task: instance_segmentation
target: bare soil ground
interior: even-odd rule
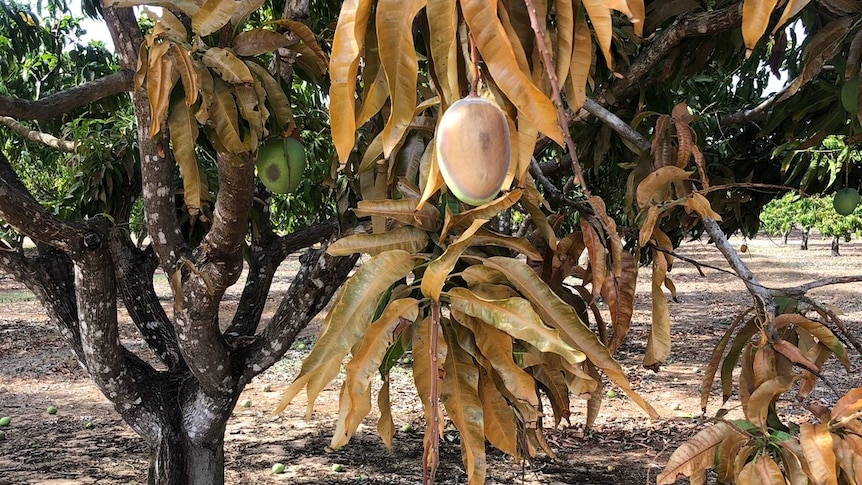
[[[618,354],[635,389],[656,407],[663,418],[651,421],[623,394],[607,400],[594,429],[583,429],[584,403],[573,398],[573,422],[548,431],[548,438],[557,458],[540,457],[523,465],[489,449],[489,484],[577,484],[652,483],[675,447],[706,424],[720,407],[720,396],[714,396],[705,415],[701,413],[699,402],[700,379],[713,347],[735,315],[751,302],[742,284],[730,275],[707,269],[703,278],[692,265],[679,261],[670,275],[679,290],[679,302],[671,302],[674,346],[671,361],[656,374],[639,366],[646,344],[649,321],[649,270],[642,268],[632,332]],[[0,443],[0,484],[133,484],[146,483],[147,451],[142,441],[121,421],[108,402],[88,380],[31,294],[13,280],[0,274],[0,415],[13,419]],[[249,385],[240,400],[251,399],[251,407],[238,406],[227,427],[226,448],[227,483],[253,484],[410,484],[421,483],[422,416],[407,365],[395,369],[392,399],[397,427],[410,423],[416,431],[398,431],[392,451],[387,451],[375,433],[376,416],[370,416],[361,432],[344,449],[326,454],[338,407],[338,383],[334,383],[319,398],[312,421],[304,422],[305,403],[303,394],[280,415],[271,415],[282,391],[296,374],[302,359],[313,345],[320,321],[314,321],[280,363]],[[862,273],[862,241],[842,245],[840,257],[830,257],[829,242],[812,236],[809,251],[799,251],[797,239],[784,246],[765,238],[749,241],[744,259],[767,286],[789,286],[824,277]],[[818,289],[810,295],[842,311],[847,326],[858,334],[862,328],[862,283]],[[466,483],[456,434],[452,431],[442,446],[438,484]],[[852,371],[848,374],[835,364],[828,368],[829,380],[840,392],[862,385],[857,376],[862,359],[851,351]],[[704,263],[727,267],[712,246],[697,241],[684,244],[679,252]],[[803,420],[809,416],[801,404],[789,400],[781,405],[789,419]],[[129,347],[144,353],[127,318],[123,320],[123,337]],[[820,386],[810,398],[833,404],[837,397]],[[272,475],[271,466],[278,461],[287,465],[285,474]],[[286,269],[275,290],[286,289],[291,273]],[[738,414],[738,403],[731,400],[725,406]],[[50,404],[60,409],[54,416],[45,412]],[[332,471],[335,464],[343,465],[343,472]],[[229,316],[232,305],[228,301],[224,311]]]

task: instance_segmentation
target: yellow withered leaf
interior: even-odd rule
[[[418,317],[418,301],[410,297],[391,301],[380,317],[367,327],[350,361],[345,368],[346,377],[341,389],[339,415],[329,448],[337,449],[345,445],[356,431],[359,425],[371,409],[371,382],[378,370],[389,348],[396,338],[395,330],[403,321],[412,322]]]
[[[271,30],[258,28],[242,32],[236,36],[232,47],[237,56],[254,56],[275,51],[279,48],[288,46],[291,42],[282,34]]]
[[[663,202],[667,200],[671,197],[671,184],[680,182],[689,179],[693,172],[686,171],[673,165],[664,166],[652,172],[643,180],[637,186],[636,196],[638,207],[643,208],[654,202]]]
[[[150,56],[150,65],[146,79],[151,115],[150,136],[154,137],[159,133],[166,118],[170,103],[170,94],[178,77],[174,71],[174,64],[171,58],[164,55],[170,45],[166,42],[156,45],[160,47],[164,45],[165,49],[151,49]],[[154,51],[159,52],[157,57],[153,57]]]
[[[364,65],[362,73],[363,77],[361,103],[359,111],[356,116],[356,126],[362,126],[378,113],[385,105],[389,98],[389,86],[386,74],[380,63],[378,40],[375,29],[366,32],[365,54],[363,60]],[[379,152],[375,156],[382,154],[382,133],[378,133],[375,139],[379,146]],[[367,156],[368,149],[362,160]]]
[[[653,233],[661,213],[661,207],[654,205],[649,207],[646,216],[646,218],[640,228],[639,233],[638,245],[642,248],[652,239]]]
[[[831,411],[831,418],[833,422],[839,423],[849,418],[852,419],[856,419],[859,412],[862,411],[862,387],[858,388],[853,388],[844,395],[838,401],[833,407]]]
[[[462,458],[466,466],[468,485],[480,485],[485,483],[487,466],[485,452],[484,416],[483,407],[478,395],[478,380],[479,368],[472,358],[458,343],[449,326],[445,324],[444,331],[449,350],[444,366],[445,372],[442,384],[441,399],[452,421],[461,433],[461,443]]]
[[[417,253],[426,247],[430,241],[427,231],[410,226],[404,226],[381,233],[373,234],[355,234],[344,237],[331,244],[327,250],[330,255],[337,256],[344,256],[356,253],[366,253],[373,256],[389,250],[400,249],[412,253]]]
[[[186,205],[190,211],[200,210],[204,200],[208,199],[208,191],[205,177],[200,168],[195,151],[196,143],[199,131],[198,125],[190,107],[177,100],[172,104],[168,120],[171,142],[171,148],[179,168],[181,177],[183,182],[184,198]]]
[[[283,130],[295,124],[292,109],[288,98],[280,84],[267,69],[251,60],[245,62],[249,69],[261,83],[266,93],[266,98],[271,110],[277,121],[278,129]]]
[[[457,41],[458,13],[456,0],[427,0],[426,14],[428,19],[431,57],[436,75],[440,85],[440,93],[444,101],[443,105],[448,106],[460,99],[460,93],[458,77],[458,45]]]
[[[436,207],[428,206],[418,209],[416,200],[408,199],[378,199],[359,201],[358,207],[353,210],[357,217],[380,216],[428,231],[436,231],[440,226],[440,214]]]
[[[774,325],[776,330],[784,327],[788,325],[794,325],[808,333],[812,336],[817,338],[820,343],[831,350],[836,356],[845,368],[849,371],[850,367],[845,347],[829,328],[823,324],[809,319],[799,314],[779,314],[774,321]]]
[[[686,208],[695,212],[702,218],[710,218],[716,221],[720,221],[722,220],[721,216],[712,209],[708,199],[698,192],[694,192],[685,200],[685,206]]]
[[[249,67],[239,58],[234,53],[227,49],[216,47],[211,47],[202,55],[202,60],[204,64],[219,74],[220,77],[225,81],[232,84],[252,83],[253,79]]]
[[[162,27],[168,39],[177,42],[188,42],[188,32],[185,26],[169,9],[162,9],[159,13],[145,6],[141,13],[146,15]]]
[[[285,28],[290,31],[303,42],[307,50],[303,49],[301,52],[305,55],[311,54],[319,62],[324,66],[328,65],[330,60],[329,58],[320,46],[314,33],[307,25],[297,20],[285,19],[278,19],[271,22],[273,24]]]
[[[234,12],[231,16],[230,22],[235,26],[239,26],[250,14],[258,10],[263,4],[265,0],[239,0],[239,4]]]
[[[461,10],[477,45],[479,51],[494,81],[514,106],[536,126],[538,130],[562,146],[564,143],[561,129],[557,122],[556,109],[550,100],[518,66],[512,46],[497,16],[497,3],[484,0],[460,0]]]
[[[225,149],[234,154],[244,153],[250,150],[243,142],[240,132],[238,117],[237,106],[229,85],[217,77],[212,77],[213,87],[213,94],[209,104],[209,114],[219,141]]]
[[[441,256],[434,260],[429,264],[422,277],[421,288],[422,293],[435,301],[439,301],[442,290],[451,273],[463,252],[470,246],[472,237],[479,228],[488,221],[483,219],[478,219],[461,235],[457,241],[449,245]]]
[[[586,98],[586,86],[589,80],[592,62],[594,48],[585,13],[578,7],[576,18],[573,42],[573,51],[570,70],[570,82],[572,87],[573,95],[569,101],[571,110],[578,110],[585,104]]]
[[[346,163],[355,142],[356,131],[355,118],[355,90],[359,62],[372,4],[371,0],[348,0],[343,3],[334,35],[330,65],[331,84],[329,93],[330,99],[330,113],[332,137],[341,163]]]
[[[742,28],[743,38],[747,51],[747,55],[749,55],[765,31],[768,25],[770,17],[777,4],[777,0],[744,0],[743,5]]]
[[[514,410],[496,387],[494,380],[483,368],[479,370],[478,390],[479,398],[482,404],[483,411],[485,436],[494,447],[516,458],[520,456],[518,449],[518,425]]]
[[[597,336],[579,319],[574,309],[562,300],[538,277],[532,269],[524,263],[510,258],[494,257],[483,260],[483,264],[504,273],[521,294],[527,298],[545,323],[558,330],[568,344],[582,352],[616,384],[625,391],[629,397],[652,417],[658,417],[657,412],[632,389],[621,366],[611,355],[607,348],[599,341]]]
[[[747,410],[746,414],[751,422],[766,432],[767,428],[767,417],[771,404],[783,393],[789,390],[792,386],[796,379],[792,376],[784,375],[779,375],[768,380],[757,386],[748,399]]]
[[[193,0],[102,0],[101,4],[105,7],[127,8],[147,5],[152,6],[157,6],[177,11],[181,11],[192,18],[200,9],[199,5]]]
[[[534,261],[540,261],[544,258],[527,239],[520,237],[504,235],[482,228],[473,236],[471,246],[494,246],[508,248],[524,255]]]
[[[174,67],[179,73],[183,87],[185,96],[185,104],[188,106],[195,104],[198,98],[199,90],[198,71],[196,70],[187,50],[175,44],[170,47],[169,53],[174,61]]]
[[[386,159],[401,141],[413,119],[417,98],[416,85],[418,78],[418,56],[414,47],[412,26],[414,18],[425,5],[425,0],[379,0],[377,6],[376,25],[380,60],[388,81],[391,110],[383,132],[383,154]]]
[[[378,394],[378,404],[379,416],[377,426],[378,433],[388,450],[392,452],[393,441],[395,429],[391,406],[390,387],[390,380],[388,374]]]
[[[610,9],[604,0],[583,0],[583,4],[595,32],[597,41],[607,64],[610,69],[613,70],[613,60],[611,52],[611,43],[613,35],[613,27]]]
[[[510,335],[515,338],[529,343],[542,352],[553,353],[561,356],[572,365],[582,362],[585,358],[584,354],[564,342],[556,329],[545,325],[528,300],[518,297],[504,299],[490,300],[479,297],[469,290],[464,288],[453,288],[446,292],[453,312],[460,312],[477,318]]]
[[[379,300],[390,286],[408,274],[421,259],[405,251],[396,250],[383,253],[370,259],[358,268],[342,287],[334,301],[332,309],[328,314],[319,340],[303,363],[299,374],[294,382],[284,393],[276,412],[281,412],[302,388],[306,388],[308,398],[307,419],[312,415],[314,402],[321,391],[338,373],[343,359],[365,333],[377,308]]]
[[[643,361],[644,368],[656,368],[664,362],[670,354],[671,346],[670,323],[670,314],[667,299],[662,289],[667,273],[668,263],[664,253],[653,250],[651,297],[652,303],[651,326],[645,355]]]
[[[554,43],[556,53],[554,57],[555,63],[555,74],[557,78],[558,86],[562,87],[568,79],[574,43],[575,21],[577,14],[574,8],[573,0],[564,0],[554,2],[554,12],[556,16],[556,28],[554,32],[556,39]]]
[[[833,448],[833,438],[829,430],[828,423],[814,424],[803,421],[800,425],[799,440],[812,477],[816,478],[816,483],[826,485],[838,485],[837,466],[837,460]]]
[[[232,16],[240,6],[240,2],[233,0],[206,0],[198,12],[192,16],[192,29],[199,36],[204,37],[213,33],[220,29],[229,23]]]
[[[644,0],[627,0],[627,4],[629,11],[629,18],[633,25],[635,34],[639,37],[643,37],[646,13],[645,15],[645,4]]]

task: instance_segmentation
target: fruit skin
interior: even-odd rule
[[[5,426],[9,426],[11,422],[11,418],[7,416],[3,416],[5,417],[0,417],[0,426],[5,427]]]
[[[46,411],[48,414],[53,415],[57,413],[57,409],[56,407],[52,405],[47,408]]]
[[[435,147],[441,174],[451,192],[460,200],[471,205],[478,206],[493,200],[501,189],[509,169],[511,156],[511,145],[509,127],[506,116],[500,108],[490,101],[474,96],[469,96],[452,104],[445,112],[439,122],[435,139]]]
[[[294,191],[299,185],[307,163],[305,149],[301,142],[293,138],[277,138],[266,141],[258,150],[256,165],[259,178],[273,193],[286,194]]]
[[[859,204],[862,197],[856,189],[850,188],[845,188],[836,192],[833,198],[833,206],[836,212],[841,215],[846,216],[851,214]]]

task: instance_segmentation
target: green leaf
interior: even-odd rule
[[[310,418],[316,398],[322,389],[338,374],[343,358],[363,336],[377,308],[380,299],[390,286],[407,275],[421,259],[405,251],[395,250],[375,256],[359,267],[356,272],[342,287],[327,318],[318,341],[307,358],[303,362],[299,375],[292,385],[286,390],[276,412],[282,411],[303,387],[307,386],[308,406],[306,417]]]

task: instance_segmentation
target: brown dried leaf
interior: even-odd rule
[[[670,188],[672,183],[688,180],[693,172],[686,171],[673,165],[662,167],[650,173],[637,187],[637,203],[640,208],[645,208],[651,203],[657,202],[658,203],[664,202],[670,198]]]
[[[741,430],[726,422],[720,421],[715,424],[704,429],[677,448],[671,456],[662,473],[657,476],[657,485],[669,485],[674,483],[679,476],[689,476],[706,468],[710,468],[716,448],[726,439],[736,435],[744,434]]]
[[[633,314],[634,299],[636,288],[638,269],[638,265],[631,253],[625,252],[622,256],[622,272],[619,278],[606,278],[602,292],[602,297],[607,304],[611,319],[613,337],[609,345],[610,352],[614,352],[622,343],[629,330]]]
[[[480,369],[478,384],[478,393],[483,409],[485,436],[494,447],[515,458],[519,458],[518,445],[518,422],[514,411],[505,398],[496,387],[494,380],[484,369]]]
[[[331,244],[327,249],[327,253],[334,256],[344,256],[356,253],[366,253],[373,256],[394,249],[399,249],[412,253],[416,253],[424,249],[429,242],[428,233],[424,230],[409,226],[404,226],[381,233],[371,234],[355,234],[344,237]]]
[[[428,231],[436,231],[440,228],[439,213],[436,207],[426,206],[421,209],[417,209],[417,201],[409,199],[377,199],[359,201],[357,208],[353,210],[357,217],[379,216],[387,218]]]
[[[199,211],[205,201],[209,198],[206,178],[199,166],[195,150],[196,142],[199,132],[198,124],[190,107],[178,100],[173,103],[168,120],[171,142],[171,148],[179,168],[183,184],[184,200],[187,207],[190,211]]]
[[[282,34],[271,30],[259,28],[241,32],[234,38],[233,49],[237,56],[256,56],[261,54],[273,52],[280,48],[288,46],[291,42]]]
[[[230,21],[232,16],[240,5],[240,2],[233,0],[206,0],[198,11],[192,17],[192,28],[196,35],[203,37],[207,36],[227,25]]]
[[[770,17],[777,4],[777,0],[744,0],[743,5],[742,30],[744,42],[749,55],[765,31],[768,25]]]
[[[439,301],[441,292],[452,271],[464,251],[470,246],[472,237],[479,228],[487,222],[487,220],[477,219],[473,223],[459,238],[458,240],[448,246],[443,254],[428,265],[422,277],[421,288],[422,293],[435,301]]]
[[[662,289],[662,285],[667,277],[668,263],[665,254],[653,249],[653,253],[651,298],[652,302],[652,323],[648,339],[646,353],[643,360],[643,366],[647,368],[657,368],[666,360],[670,353],[671,347],[670,322],[670,314],[667,299]]]
[[[746,415],[751,422],[766,432],[768,427],[767,423],[767,419],[770,409],[781,394],[789,390],[792,386],[796,379],[795,376],[780,375],[770,379],[757,386],[750,396],[748,400]]]

